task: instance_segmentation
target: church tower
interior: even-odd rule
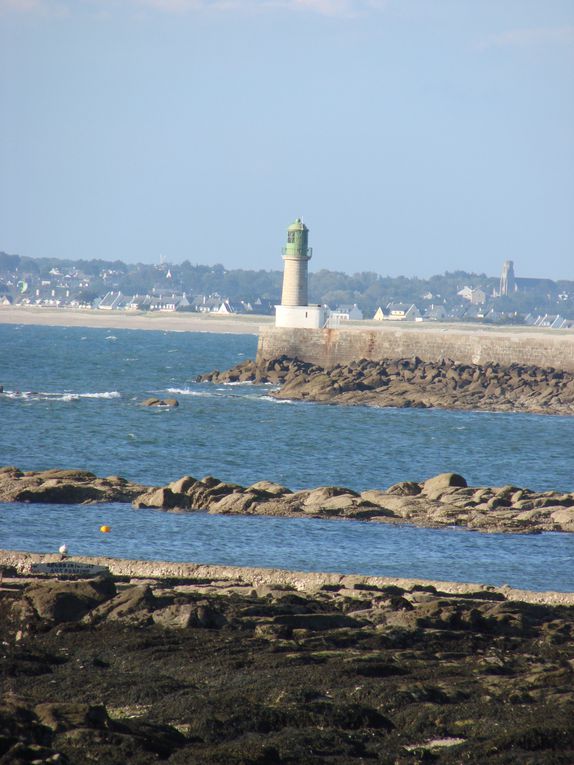
[[[297,218],[287,229],[287,243],[282,249],[284,268],[281,304],[276,307],[276,326],[280,327],[301,328],[324,328],[327,315],[326,311],[321,305],[308,305],[308,262],[312,256],[312,250],[308,245],[309,228],[303,223],[301,218]]]
[[[516,286],[513,262],[514,261],[508,260],[504,262],[500,282],[500,288],[499,293],[502,297],[511,294],[516,291]]]

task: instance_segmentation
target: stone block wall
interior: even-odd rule
[[[433,325],[402,327],[384,325],[380,327],[355,327],[331,329],[301,329],[266,327],[260,329],[257,357],[258,361],[267,360],[284,354],[328,368],[340,363],[346,363],[363,358],[375,359],[412,357],[417,356],[426,361],[436,361],[447,357],[458,363],[481,364],[496,362],[506,365],[516,363],[574,371],[574,332],[570,331],[513,328],[490,330],[479,328],[458,328]]]

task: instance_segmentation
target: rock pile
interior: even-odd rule
[[[574,636],[574,607],[509,601],[503,591],[467,588],[458,594],[445,593],[431,584],[408,587],[369,584],[360,577],[341,577],[339,583],[322,584],[315,574],[299,587],[260,585],[255,580],[211,578],[130,581],[109,578],[87,582],[32,580],[22,576],[5,577],[0,593],[0,672],[4,680],[0,709],[0,757],[5,765],[28,762],[79,765],[93,760],[111,765],[165,763],[199,765],[338,765],[367,762],[511,763],[518,762],[552,765],[574,761],[574,671],[570,650]]]
[[[453,473],[445,473],[422,482],[403,481],[385,489],[372,489],[358,492],[346,487],[326,486],[296,491],[264,479],[246,487],[210,476],[199,479],[187,475],[162,487],[151,487],[130,482],[118,476],[99,478],[88,471],[70,470],[22,471],[14,467],[0,468],[0,502],[30,502],[60,504],[84,504],[100,502],[131,502],[138,508],[148,507],[189,511],[205,511],[216,514],[232,514],[351,519],[387,523],[406,523],[426,527],[459,526],[486,532],[534,533],[544,531],[574,532],[574,494],[554,491],[538,492],[510,485],[499,487],[468,487],[463,477]]]
[[[188,510],[206,510],[211,513],[266,515],[292,517],[302,516],[350,519],[389,523],[406,523],[426,527],[459,526],[486,532],[534,533],[544,531],[559,531],[574,532],[574,493],[536,492],[509,485],[501,487],[468,487],[463,477],[453,473],[445,473],[423,482],[404,481],[383,490],[376,489],[357,492],[345,487],[328,486],[294,492],[281,485],[262,480],[248,487],[222,481],[210,475],[200,480],[186,476],[161,488],[151,489],[134,499],[133,506]]]
[[[258,365],[253,361],[246,361],[225,372],[216,371],[200,376],[197,381],[223,383],[240,382],[271,383],[282,387],[271,395],[281,399],[300,400],[328,403],[390,407],[442,408],[574,415],[574,373],[517,364],[505,366],[495,363],[480,365],[459,364],[447,359],[437,362],[426,362],[417,357],[377,361],[365,359],[327,369],[283,356]]]
[[[97,502],[130,502],[149,487],[133,483],[119,476],[110,476],[102,479],[90,472],[81,470],[52,469],[43,471],[24,471],[12,466],[0,467],[0,502],[26,502],[72,504],[83,504]]]

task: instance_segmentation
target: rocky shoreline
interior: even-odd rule
[[[422,361],[419,357],[376,361],[365,359],[327,369],[299,360],[282,356],[262,363],[248,360],[223,373],[218,370],[199,376],[197,381],[223,384],[233,382],[271,383],[282,387],[269,394],[279,399],[283,399],[336,404],[408,408],[438,408],[567,415],[574,415],[574,373],[566,371],[514,364],[506,366],[495,363],[480,365],[459,364],[447,359],[438,362]]]
[[[159,488],[133,483],[117,476],[99,478],[89,471],[71,470],[23,471],[15,467],[2,467],[0,471],[0,502],[32,502],[52,504],[83,504],[99,502],[131,502],[138,508],[148,507],[190,512],[201,511],[217,514],[231,514],[344,519],[434,527],[457,526],[483,532],[537,533],[544,531],[574,532],[574,492],[536,492],[510,485],[499,487],[469,487],[463,477],[454,473],[444,473],[421,482],[403,481],[387,488],[357,492],[345,487],[327,486],[296,491],[269,481],[260,481],[245,487],[210,476],[198,479],[188,475]]]
[[[30,563],[54,556],[0,552],[0,664],[4,686],[0,706],[0,762],[4,765],[101,762],[110,765],[149,765],[161,760],[172,765],[340,765],[369,762],[406,765],[425,762],[565,765],[574,761],[574,658],[574,602],[571,594],[553,602],[548,593],[529,603],[509,589],[359,577],[95,559],[109,565],[110,574],[93,580],[65,580],[30,576]]]

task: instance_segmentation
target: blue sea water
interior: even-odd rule
[[[269,397],[269,386],[196,384],[196,375],[214,368],[224,369],[255,355],[257,338],[250,335],[0,325],[0,380],[5,392],[0,398],[0,462],[29,470],[57,467],[89,469],[100,475],[120,474],[132,480],[161,485],[188,473],[199,478],[207,474],[246,485],[264,478],[282,483],[293,489],[335,484],[359,490],[384,487],[401,480],[421,480],[447,470],[462,473],[471,485],[516,485],[538,490],[574,490],[574,420],[564,417],[500,413],[381,409],[280,402]],[[485,535],[453,529],[438,531],[364,523],[302,519],[235,518],[136,511],[127,506],[85,507],[0,505],[0,548],[52,551],[65,541],[78,553],[129,557],[262,566],[503,583],[535,589],[574,590],[574,536],[546,534],[537,536]],[[148,396],[178,397],[178,409],[146,409],[139,403]],[[96,532],[104,515],[115,531],[105,538]]]

